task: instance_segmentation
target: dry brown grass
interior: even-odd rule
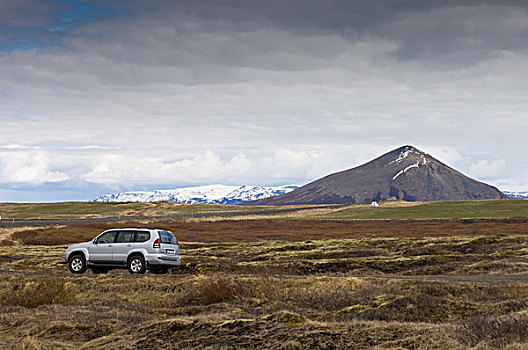
[[[251,220],[208,222],[189,222],[166,220],[144,225],[172,229],[181,241],[183,265],[172,274],[134,276],[125,271],[112,271],[106,275],[71,275],[60,262],[66,246],[34,246],[0,247],[0,269],[9,269],[10,273],[0,272],[0,343],[8,348],[73,348],[99,349],[112,348],[175,348],[201,349],[238,348],[277,349],[285,348],[374,349],[520,349],[528,347],[528,336],[525,332],[528,307],[528,221],[524,219],[502,220],[453,220],[349,222],[278,220]],[[89,240],[101,230],[117,225],[104,223],[89,223],[14,232],[15,238],[26,242],[45,243]]]
[[[26,232],[39,229],[42,229],[42,227],[0,227],[0,246],[12,246],[21,244],[21,242],[17,240],[14,239],[14,234],[18,232]]]
[[[273,289],[278,286],[269,278],[239,278],[232,276],[215,276],[201,277],[193,283],[185,288],[185,292],[176,296],[175,305],[181,306],[190,305],[207,305],[224,302],[229,302],[237,299],[246,298],[257,298],[270,297],[275,294]]]
[[[291,241],[295,242],[318,239],[332,239],[382,237],[415,238],[422,237],[454,237],[462,235],[490,235],[505,234],[528,235],[528,218],[519,218],[517,219],[466,219],[432,220],[383,220],[347,221],[287,220],[283,219],[271,220],[230,220],[197,222],[174,219],[167,220],[119,222],[90,222],[40,228],[25,229],[13,231],[11,237],[26,244],[47,245],[67,244],[89,240],[104,230],[117,227],[157,227],[173,231],[180,240],[194,242],[231,242],[272,240]]]
[[[217,273],[202,275],[131,276],[126,273],[115,272],[109,275],[68,276],[59,278],[49,276],[6,276],[0,287],[1,291],[22,291],[0,304],[0,340],[13,346],[25,341],[41,348],[73,348],[82,346],[93,349],[103,349],[109,346],[128,348],[170,348],[176,344],[181,347],[195,349],[209,346],[268,348],[279,348],[284,344],[306,348],[365,348],[444,349],[446,345],[453,349],[461,349],[479,345],[483,348],[502,348],[512,345],[526,345],[525,311],[528,307],[528,290],[525,284],[485,284],[477,282],[462,283],[449,281],[433,282],[337,276],[298,276],[248,275]],[[480,313],[488,316],[479,319]]]
[[[501,316],[478,315],[462,322],[459,327],[457,332],[458,338],[461,342],[472,347],[479,345],[480,348],[505,349],[509,344],[515,344],[522,345],[528,338],[528,314],[524,313],[512,314]]]

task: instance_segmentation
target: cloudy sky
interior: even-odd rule
[[[335,171],[351,168],[402,145],[411,144],[468,175],[507,190],[528,190],[528,5],[526,1],[422,0],[268,0],[1,0],[0,5],[0,201],[41,201],[86,200],[108,192],[172,188],[213,183],[262,185],[303,184]]]

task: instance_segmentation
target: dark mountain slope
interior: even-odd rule
[[[370,203],[372,201],[389,200],[426,201],[492,199],[508,198],[507,196],[494,187],[470,178],[444,164],[431,156],[411,146],[404,146],[385,154],[363,165],[344,171],[332,174],[301,187],[289,193],[251,202],[250,205],[326,204]]]

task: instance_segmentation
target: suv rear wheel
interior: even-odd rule
[[[144,274],[146,270],[146,266],[144,258],[140,255],[134,255],[128,259],[127,267],[130,273],[133,274]]]
[[[77,274],[83,274],[86,270],[87,269],[86,265],[86,261],[83,255],[81,254],[73,254],[69,259],[68,265],[70,272]]]

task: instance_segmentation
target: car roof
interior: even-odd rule
[[[137,227],[122,227],[120,228],[116,228],[105,230],[107,231],[124,230],[158,230],[153,228]]]

